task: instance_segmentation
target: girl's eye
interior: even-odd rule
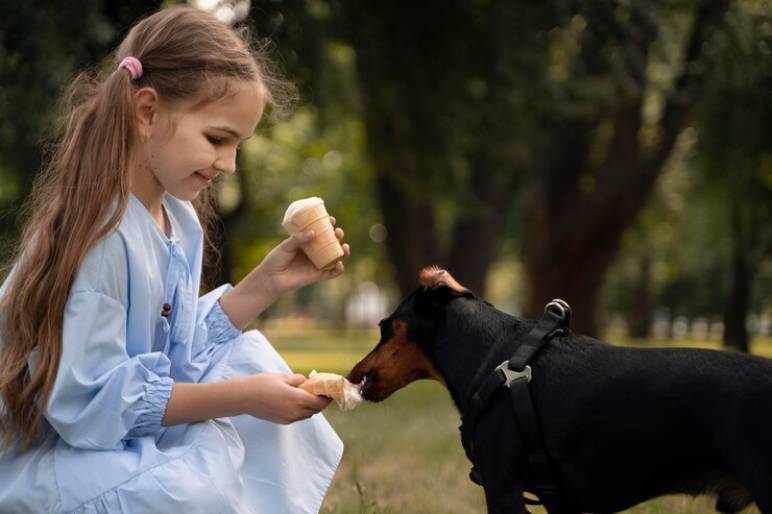
[[[222,143],[222,139],[219,138],[214,136],[208,135],[206,136],[210,143],[214,145],[218,145]]]

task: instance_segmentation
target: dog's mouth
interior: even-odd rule
[[[375,369],[371,369],[363,374],[359,383],[359,391],[363,399],[372,402],[377,402],[382,400],[386,397],[382,395],[375,389],[377,380],[377,372]]]

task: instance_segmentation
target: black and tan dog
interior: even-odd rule
[[[754,501],[762,512],[772,514],[772,361],[763,358],[720,351],[681,348],[645,349],[613,346],[588,337],[568,334],[554,338],[533,360],[530,392],[561,501],[559,512],[615,512],[664,494],[717,495],[716,510],[736,513]],[[376,348],[352,369],[348,378],[357,383],[364,379],[362,393],[366,400],[381,401],[410,382],[424,378],[436,379],[446,386],[461,414],[467,409],[470,395],[479,387],[481,369],[491,372],[497,364],[509,358],[536,322],[515,318],[474,297],[443,270],[429,267],[421,272],[421,287],[400,304],[393,314],[381,322],[381,339]],[[478,424],[472,441],[490,513],[513,513],[526,511],[522,496],[528,482],[528,470],[508,395],[498,395]],[[489,356],[489,350],[498,344],[500,349]]]

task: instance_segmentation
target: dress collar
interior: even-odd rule
[[[178,240],[176,233],[175,226],[176,222],[173,215],[170,210],[168,204],[168,193],[165,193],[162,202],[162,207],[164,214],[169,226],[170,234],[168,235],[164,233],[164,232],[155,219],[137,196],[130,192],[129,195],[129,201],[137,206],[137,208],[152,226],[159,236],[163,238],[164,241],[170,242]]]

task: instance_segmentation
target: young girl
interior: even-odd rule
[[[13,268],[0,292],[0,386],[4,443],[0,456],[0,512],[251,513],[316,513],[342,454],[342,443],[321,415],[314,416],[330,402],[295,387],[305,379],[291,372],[259,331],[240,332],[283,292],[341,274],[342,262],[331,272],[317,272],[298,247],[315,236],[310,232],[282,241],[238,286],[223,285],[198,299],[204,236],[199,218],[207,215],[204,193],[218,174],[234,174],[237,145],[252,134],[271,95],[271,80],[242,37],[207,13],[192,8],[174,7],[160,11],[135,25],[116,52],[113,67],[96,80],[80,77],[73,84],[63,136],[36,188],[31,212]]]

